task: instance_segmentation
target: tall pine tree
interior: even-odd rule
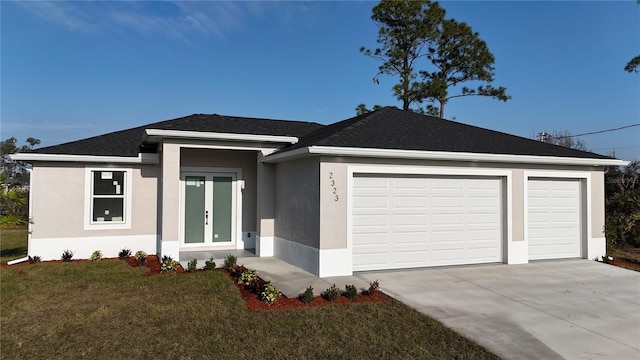
[[[403,103],[402,109],[408,110],[414,105],[414,110],[430,113],[436,113],[443,119],[445,106],[450,99],[468,96],[486,96],[505,101],[511,98],[504,87],[493,87],[495,58],[477,32],[473,31],[466,23],[445,18],[445,11],[438,3],[425,0],[383,0],[372,9],[372,19],[379,29],[377,42],[379,47],[373,50],[361,46],[360,52],[382,62],[375,80],[380,74],[398,76],[400,81],[393,87],[394,96]],[[473,82],[475,86],[464,86],[457,88],[461,84],[465,85],[469,82]],[[429,103],[424,109],[419,106],[424,103]]]

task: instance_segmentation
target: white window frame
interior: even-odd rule
[[[127,229],[131,229],[132,197],[132,168],[91,167],[85,167],[85,186],[84,219],[84,230],[106,230]],[[124,172],[124,181],[123,208],[123,221],[119,222],[96,222],[92,221],[93,217],[93,173],[97,171],[103,171]]]

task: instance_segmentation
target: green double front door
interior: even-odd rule
[[[234,177],[221,174],[191,173],[183,175],[184,197],[184,245],[202,245],[231,244],[233,240],[233,218],[234,200],[233,192],[234,184]]]

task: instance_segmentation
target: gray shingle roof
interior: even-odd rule
[[[277,120],[216,115],[195,114],[189,116],[150,124],[80,140],[53,146],[45,147],[34,150],[35,153],[50,154],[80,155],[119,156],[137,156],[140,150],[145,129],[155,129],[227,133],[261,135],[292,136],[299,137],[324,125],[310,122]]]
[[[487,129],[424,115],[391,107],[387,107],[376,111],[358,116],[320,128],[302,137],[299,142],[283,149],[279,153],[310,146],[348,147],[448,152],[461,152],[495,154],[548,156],[563,157],[609,159],[610,157],[554,145]]]
[[[403,111],[393,107],[388,107],[325,126],[318,123],[212,115],[196,114],[180,118],[155,123],[53,146],[36,149],[34,153],[49,154],[115,156],[137,156],[141,149],[145,129],[153,129],[282,136],[294,136],[300,138],[299,142],[283,149],[277,153],[282,153],[304,147],[317,146],[407,150],[543,156],[604,159],[611,159],[606,156],[553,145],[504,133],[423,115],[409,111]]]

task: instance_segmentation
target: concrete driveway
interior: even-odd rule
[[[492,265],[361,273],[354,276],[367,282],[378,279],[382,290],[408,305],[439,320],[448,326],[483,345],[505,359],[640,359],[640,273],[588,260],[538,262],[521,265]]]

